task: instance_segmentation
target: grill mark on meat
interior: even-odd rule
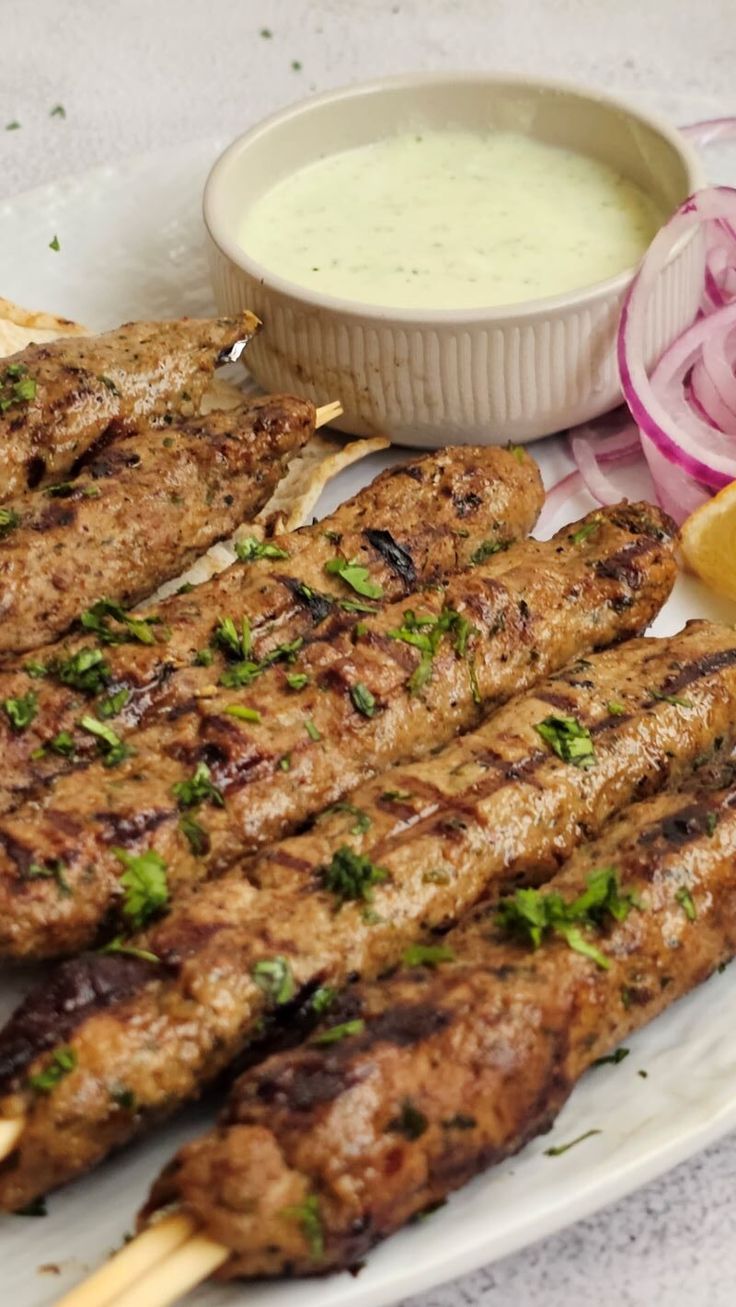
[[[155,830],[170,817],[172,809],[159,808],[146,811],[139,810],[131,813],[115,813],[108,810],[100,810],[94,813],[94,818],[103,827],[104,833],[103,837],[108,843],[125,847],[138,841],[141,836]]]
[[[685,805],[680,811],[670,814],[661,821],[654,824],[641,833],[639,837],[639,844],[647,846],[661,840],[667,846],[676,848],[683,847],[709,833],[709,825],[713,817],[712,806],[702,801]]]
[[[79,1024],[95,1014],[137,993],[157,975],[155,964],[122,954],[84,954],[60,964],[49,978],[33,990],[21,1003],[0,1034],[0,1092],[10,1092],[22,1072],[44,1051],[61,1043]]]
[[[331,613],[333,606],[333,601],[331,597],[306,586],[298,578],[285,576],[277,577],[289,591],[300,606],[308,611],[314,626],[319,625]]]
[[[475,492],[469,492],[466,494],[453,494],[452,498],[455,509],[459,518],[463,519],[475,512],[482,505],[482,500]]]
[[[651,547],[650,540],[646,538],[629,543],[608,558],[597,562],[595,568],[596,575],[603,578],[608,578],[622,583],[633,590],[637,590],[641,585],[645,573],[639,561],[650,552]]]
[[[732,649],[717,651],[685,664],[678,672],[671,677],[667,677],[662,687],[662,692],[669,693],[675,693],[691,684],[700,677],[736,664],[736,646]]]
[[[262,1103],[272,1104],[298,1112],[308,1112],[318,1106],[329,1103],[339,1097],[352,1083],[349,1073],[334,1059],[325,1060],[316,1053],[312,1055],[307,1051],[300,1058],[295,1067],[288,1067],[287,1074],[270,1076],[267,1072],[258,1078],[255,1091],[257,1097]]]
[[[415,564],[410,553],[397,542],[389,530],[382,529],[366,528],[363,533],[370,544],[383,558],[387,564],[403,583],[407,593],[416,588],[417,578],[417,573]]]

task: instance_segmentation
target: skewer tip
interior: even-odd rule
[[[7,1157],[13,1150],[23,1130],[24,1122],[23,1118],[15,1118],[11,1119],[0,1120],[0,1161]]]
[[[342,415],[343,411],[342,404],[338,401],[333,401],[329,403],[321,406],[316,409],[315,429],[322,427]]]

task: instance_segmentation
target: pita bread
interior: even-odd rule
[[[41,343],[65,336],[90,334],[87,328],[80,324],[56,315],[28,310],[0,296],[0,358],[6,357],[22,350],[32,343]]]

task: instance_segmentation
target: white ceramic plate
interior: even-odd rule
[[[622,1064],[591,1071],[575,1092],[550,1135],[529,1145],[522,1154],[466,1187],[429,1221],[406,1230],[375,1251],[357,1279],[344,1274],[327,1280],[201,1289],[194,1298],[203,1307],[380,1307],[501,1257],[622,1196],[736,1126],[736,1044],[733,1038],[736,974],[734,967],[683,1001],[628,1043],[632,1053]],[[212,306],[204,262],[199,197],[205,174],[222,143],[209,141],[137,159],[49,186],[0,205],[0,293],[29,306],[60,312],[100,329],[130,318],[209,312]],[[0,1228],[0,1299],[10,1307],[46,1306],[121,1241],[152,1178],[179,1143],[205,1127],[216,1109],[212,1103],[192,1111],[103,1167],[87,1180],[50,1198],[47,1219],[5,1217]],[[693,615],[736,621],[736,607],[716,601],[695,583],[684,579],[654,627],[658,634],[673,632]],[[318,507],[325,512],[402,454],[395,450],[350,469],[330,487]],[[560,440],[551,439],[533,448],[550,484],[570,465]],[[602,1131],[557,1159],[543,1155],[550,1144],[570,1141],[593,1127]],[[0,1018],[18,997],[23,985],[5,978],[0,993]],[[587,510],[591,504],[583,493],[570,502],[555,527]],[[647,487],[628,483],[629,494],[646,493]],[[54,233],[59,236],[59,253],[47,248]]]

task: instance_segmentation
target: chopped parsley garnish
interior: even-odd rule
[[[57,103],[49,112],[49,116],[64,119],[66,118],[66,111],[64,107],[61,103]]]
[[[120,690],[100,701],[97,706],[97,712],[100,719],[104,720],[116,716],[121,712],[128,702],[130,698],[130,691],[125,688],[121,688]]]
[[[156,964],[160,962],[159,957],[151,951],[139,948],[126,942],[122,936],[117,936],[111,940],[98,950],[102,954],[123,954],[141,960]]]
[[[178,806],[182,809],[194,808],[205,802],[210,802],[217,807],[224,807],[225,802],[222,793],[212,781],[210,769],[205,762],[199,762],[190,780],[178,782],[172,786],[172,793],[177,800]]]
[[[350,689],[350,697],[353,704],[357,711],[365,717],[370,718],[374,716],[376,708],[376,701],[374,696],[370,690],[361,682],[356,682]]]
[[[588,768],[595,764],[595,751],[590,731],[575,718],[551,715],[533,726],[535,730],[561,759],[581,768]]]
[[[675,900],[682,908],[689,921],[695,921],[697,917],[697,909],[691,893],[684,885],[677,890],[675,896]]]
[[[51,672],[61,683],[87,694],[93,695],[101,692],[110,681],[111,676],[109,667],[101,650],[88,647],[80,649],[66,659],[54,659],[50,665]]]
[[[213,635],[213,643],[224,651],[227,656],[237,660],[248,660],[252,647],[252,637],[249,619],[245,615],[241,621],[241,627],[239,632],[233,618],[227,617],[221,618],[216,625]]]
[[[303,673],[287,673],[285,678],[287,686],[292,690],[296,691],[300,691],[306,687],[309,682],[309,676]]]
[[[288,772],[291,768],[291,754],[285,754],[279,759],[278,766],[281,771]]]
[[[48,673],[48,669],[46,665],[35,659],[30,659],[23,665],[23,669],[32,679],[43,679]]]
[[[312,741],[317,742],[321,740],[321,733],[315,724],[310,718],[305,723],[305,729],[309,737]]]
[[[368,857],[358,853],[346,845],[342,845],[334,854],[329,864],[321,869],[322,885],[342,902],[353,901],[371,902],[372,898],[372,887],[387,880],[390,876],[387,870],[373,863]]]
[[[314,1045],[328,1046],[341,1041],[346,1038],[360,1034],[365,1028],[365,1021],[361,1018],[356,1018],[329,1028],[316,1035],[312,1041]]]
[[[52,752],[62,757],[70,759],[74,757],[76,750],[76,745],[73,737],[69,731],[62,730],[48,742],[47,748]]]
[[[207,666],[211,666],[214,659],[214,655],[212,650],[208,648],[205,648],[198,651],[193,660],[194,665]]]
[[[110,376],[104,374],[100,374],[97,379],[113,394],[119,397],[121,393],[117,384]]]
[[[674,706],[678,706],[686,708],[694,708],[693,702],[687,698],[679,697],[673,694],[669,694],[652,689],[651,694],[652,699],[664,702]]]
[[[572,544],[578,544],[585,541],[599,530],[601,523],[599,518],[595,520],[585,523],[568,537]]]
[[[25,873],[25,879],[47,879],[54,880],[61,895],[65,897],[70,896],[72,892],[65,875],[67,869],[64,863],[59,859],[52,859],[44,864],[31,862]]]
[[[624,704],[617,700],[610,700],[607,704],[607,710],[610,715],[615,716],[621,716],[626,714],[626,708]]]
[[[629,1054],[630,1050],[625,1047],[618,1047],[612,1054],[601,1057],[592,1062],[591,1067],[596,1068],[609,1064],[616,1065],[620,1064]]]
[[[209,836],[198,820],[186,812],[181,818],[179,824],[179,829],[188,841],[192,853],[196,856],[202,856],[209,851],[210,843]]]
[[[58,235],[54,234],[53,238],[49,243],[49,249],[56,252],[57,252],[61,249],[59,240]]]
[[[39,1093],[47,1094],[51,1092],[77,1065],[77,1056],[75,1050],[70,1047],[61,1047],[55,1050],[47,1067],[42,1071],[28,1077],[28,1084],[30,1088]]]
[[[482,542],[470,556],[470,562],[471,566],[476,566],[483,563],[492,556],[507,549],[510,543],[509,541],[500,541],[491,539],[487,539]]]
[[[513,896],[501,900],[496,918],[497,924],[508,933],[529,943],[535,948],[539,947],[547,933],[551,932],[563,938],[570,948],[591,959],[602,969],[610,969],[610,962],[582,933],[585,928],[600,929],[608,915],[618,922],[624,922],[632,907],[639,907],[638,901],[633,893],[620,891],[617,872],[614,868],[606,867],[592,873],[587,880],[586,889],[571,902],[566,902],[558,892],[526,888],[518,889]]]
[[[349,560],[339,557],[326,562],[324,566],[325,573],[338,576],[356,593],[366,598],[379,599],[383,597],[383,587],[371,579],[368,569],[355,559]]]
[[[553,1157],[562,1155],[578,1144],[595,1135],[602,1133],[599,1128],[592,1128],[566,1144],[551,1147],[545,1150],[545,1155]]]
[[[392,802],[403,802],[412,799],[413,795],[410,791],[398,789],[386,790],[381,793],[381,800]]]
[[[709,837],[713,836],[717,827],[719,818],[716,812],[711,811],[707,814],[705,824],[706,832]]]
[[[6,508],[0,508],[0,539],[7,537],[20,523],[21,519],[19,514],[14,510]],[[2,401],[2,390],[0,386],[0,411],[2,411],[1,405]]]
[[[2,706],[13,730],[19,732],[24,731],[33,721],[37,714],[37,697],[34,691],[29,691],[25,696],[5,698],[2,702]]]
[[[120,738],[112,728],[91,715],[86,715],[79,720],[78,725],[86,731],[96,737],[98,749],[102,755],[104,765],[111,767],[116,766],[130,754],[130,749]]]
[[[113,847],[112,852],[126,869],[119,880],[125,891],[123,911],[134,930],[142,927],[167,904],[169,896],[165,862],[155,850],[148,850],[139,855],[132,855],[123,848]]]
[[[250,684],[276,662],[293,662],[304,642],[302,637],[297,637],[293,641],[276,646],[263,658],[257,661],[251,657],[252,643],[250,628],[247,618],[243,618],[241,634],[239,636],[232,619],[226,618],[221,622],[216,630],[214,639],[225,651],[229,657],[238,659],[221,675],[219,683],[227,688],[235,688]]]
[[[454,961],[455,953],[451,947],[442,945],[425,945],[417,943],[409,946],[402,955],[402,962],[409,967],[422,966],[433,968],[444,962]]]
[[[298,1222],[308,1246],[312,1259],[316,1261],[321,1260],[324,1255],[324,1234],[318,1198],[311,1194],[300,1203],[282,1208],[282,1215]],[[270,37],[271,33],[265,28],[260,35]]]
[[[254,723],[259,723],[262,719],[261,714],[258,710],[235,704],[229,704],[222,710],[227,714],[241,720]]]
[[[20,121],[16,120],[12,120],[5,124],[5,131],[13,131],[18,130],[22,127]]]
[[[417,616],[413,610],[405,610],[402,627],[387,632],[388,636],[413,646],[421,652],[420,661],[408,681],[408,687],[411,694],[418,693],[431,679],[434,659],[445,635],[451,635],[454,649],[460,657],[465,657],[469,640],[476,630],[467,619],[455,610],[444,607],[438,616]]]
[[[310,1012],[318,1015],[324,1013],[333,1003],[337,995],[337,991],[334,987],[327,985],[321,985],[314,992],[309,999],[307,1005]]]
[[[294,71],[302,71],[302,65],[301,61],[297,60],[292,60],[291,65],[291,69]]]
[[[322,816],[345,813],[355,818],[355,822],[350,829],[350,834],[359,835],[364,833],[372,826],[372,819],[364,810],[348,802],[340,801],[325,809]]]
[[[135,1092],[123,1085],[115,1085],[110,1090],[110,1097],[113,1102],[123,1110],[130,1111],[135,1110],[137,1103],[137,1098]]]
[[[338,601],[338,606],[344,611],[350,613],[361,613],[375,615],[379,610],[373,605],[365,604],[358,601],[345,599]],[[363,623],[362,635],[366,633],[367,629]]]
[[[271,39],[273,35],[272,31],[270,29],[263,27],[260,31],[259,35],[264,39]]]
[[[296,987],[289,963],[284,957],[278,956],[273,958],[259,960],[252,968],[251,974],[257,986],[272,999],[278,1006],[287,1003],[295,996]]]
[[[427,1130],[429,1123],[425,1115],[415,1107],[409,1099],[405,1099],[399,1113],[389,1121],[385,1128],[385,1133],[397,1133],[402,1135],[410,1141],[417,1141]]]
[[[235,542],[235,551],[237,558],[240,562],[247,562],[258,561],[262,559],[287,559],[289,556],[288,552],[273,544],[260,541],[254,537],[247,537]]]
[[[0,374],[0,415],[12,407],[28,403],[36,397],[37,391],[37,381],[28,374],[27,367],[23,364],[17,363],[8,365]],[[11,510],[5,509],[5,513],[11,520],[8,530],[18,525],[17,515]]]
[[[155,637],[152,628],[161,621],[156,615],[146,618],[136,617],[128,613],[116,602],[106,599],[100,599],[81,615],[80,620],[82,627],[95,633],[103,644],[115,645],[135,641],[148,645],[155,643]]]

